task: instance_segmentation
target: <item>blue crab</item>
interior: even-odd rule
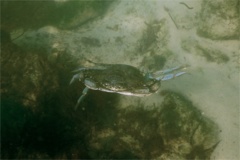
[[[134,96],[147,96],[157,92],[160,86],[161,81],[165,81],[182,75],[186,73],[182,71],[177,73],[169,73],[171,72],[185,68],[185,66],[180,66],[153,73],[144,73],[132,66],[123,64],[108,64],[96,63],[89,61],[95,65],[92,67],[83,67],[78,69],[72,72],[79,72],[73,76],[70,82],[70,84],[77,80],[81,81],[86,86],[76,104],[75,108],[76,110],[80,103],[84,98],[86,96],[89,89],[95,90],[99,90],[105,92],[117,93],[125,95]]]

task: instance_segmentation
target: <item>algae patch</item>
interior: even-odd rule
[[[128,159],[135,158],[142,159],[147,158],[156,159],[170,159],[168,158],[177,159],[195,159],[199,158],[206,159],[210,159],[211,154],[219,142],[219,136],[218,138],[219,131],[218,126],[212,121],[202,115],[201,113],[191,102],[181,95],[170,91],[165,91],[164,101],[161,105],[152,110],[145,110],[143,104],[138,104],[138,107],[134,106],[130,106],[125,109],[121,109],[117,110],[117,116],[111,120],[114,125],[98,128],[94,127],[94,129],[89,140],[88,144],[91,149],[90,158],[104,158],[109,159],[121,158]]]
[[[185,39],[181,41],[181,47],[186,51],[190,53],[193,53],[203,57],[208,61],[210,62],[214,62],[219,64],[228,62],[231,59],[226,54],[219,50],[215,48],[210,47],[200,43],[199,41],[188,38],[190,39]]]

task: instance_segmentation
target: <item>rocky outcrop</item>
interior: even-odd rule
[[[58,78],[54,69],[44,56],[35,52],[31,51],[25,51],[9,41],[5,38],[5,43],[1,47],[1,95],[3,96],[8,95],[27,106],[36,106],[36,102],[38,97],[40,93],[50,91],[48,90],[53,90],[59,87]]]
[[[89,153],[89,157],[96,159],[100,157],[106,159],[115,159],[119,158],[126,159],[163,159],[161,160],[170,159],[209,159],[213,151],[218,144],[219,140],[218,134],[220,132],[217,125],[206,117],[203,116],[200,111],[193,106],[191,102],[179,94],[168,91],[164,91],[164,102],[153,110],[148,110],[144,109],[144,105],[140,103],[137,104],[138,108],[134,109],[136,106],[129,106],[128,108],[116,111],[108,106],[106,106],[105,115],[107,111],[109,116],[104,116],[105,122],[102,121],[101,116],[97,118],[96,123],[99,125],[91,125],[88,147],[92,149]],[[103,127],[102,123],[106,124]]]
[[[215,1],[209,0],[203,0],[202,4],[202,8],[200,14],[200,18],[198,30],[198,34],[201,36],[206,37],[212,39],[238,39],[239,37],[240,26],[239,15],[239,0],[213,0]]]

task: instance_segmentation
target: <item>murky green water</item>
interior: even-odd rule
[[[238,18],[239,12],[235,7],[239,2],[234,0],[213,2],[209,0],[183,1],[143,1],[65,1],[1,1],[1,146],[1,159],[88,159],[193,159],[232,158],[238,157],[236,150],[238,142],[235,134],[231,135],[232,139],[227,140],[228,131],[234,133],[239,124],[235,122],[232,128],[232,121],[236,120],[238,103],[236,98],[239,94],[238,86],[239,62],[237,51],[239,23]],[[188,66],[185,75],[162,83],[158,92],[146,97],[137,97],[99,91],[90,90],[78,108],[74,110],[77,100],[85,87],[83,81],[68,85],[77,67],[89,65],[87,59],[99,63],[114,64],[118,63],[134,66],[143,72],[152,72],[183,65]],[[123,77],[123,82],[131,82],[130,77]],[[229,148],[226,144],[235,144],[234,148]],[[225,121],[220,117],[226,117]],[[229,97],[229,93],[234,95]]]

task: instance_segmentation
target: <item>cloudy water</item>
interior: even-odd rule
[[[239,54],[239,0],[120,0],[77,1],[63,0],[41,1],[2,1],[1,3],[1,155],[2,159],[127,159],[239,159],[239,113],[240,99],[239,69],[240,65]]]

